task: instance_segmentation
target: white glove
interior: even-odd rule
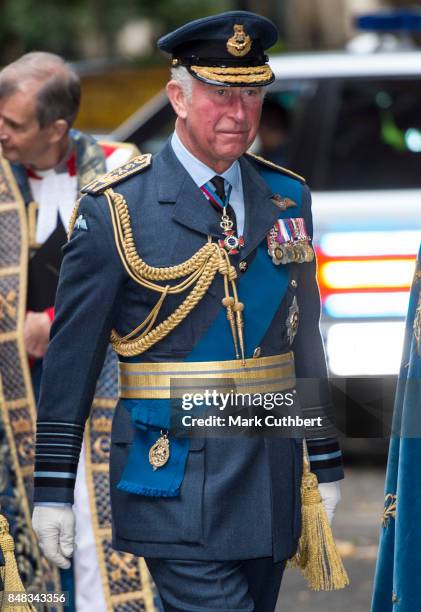
[[[322,500],[323,505],[327,514],[328,519],[330,525],[332,522],[337,504],[341,501],[341,494],[339,481],[334,481],[336,482],[319,483],[318,487]]]
[[[40,548],[47,559],[62,569],[68,569],[71,565],[68,558],[72,556],[74,548],[75,528],[75,519],[73,511],[70,506],[35,506],[32,517],[32,526],[38,538]]]

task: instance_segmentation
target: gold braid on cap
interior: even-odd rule
[[[206,67],[193,65],[189,68],[199,76],[212,80],[229,83],[263,83],[269,80],[273,77],[273,73],[269,65],[250,67]]]
[[[222,302],[226,309],[235,348],[236,357],[244,359],[243,324],[242,315],[243,305],[238,299],[235,282],[237,275],[235,268],[231,264],[226,250],[208,238],[208,242],[189,259],[178,265],[163,268],[149,266],[142,260],[137,251],[133,236],[128,206],[123,196],[109,188],[104,193],[109,207],[117,250],[124,267],[131,278],[139,285],[160,294],[159,299],[149,314],[138,327],[122,338],[116,330],[112,330],[110,340],[115,351],[121,356],[135,356],[143,353],[170,333],[181,323],[203,298],[218,272],[224,277],[225,296]],[[182,303],[163,321],[154,327],[158,314],[167,295],[180,293],[194,286]],[[156,284],[181,279],[178,284]]]

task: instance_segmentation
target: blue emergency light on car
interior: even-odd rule
[[[377,13],[367,14],[357,17],[355,21],[356,27],[360,30],[375,32],[408,32],[421,31],[421,10],[413,9],[415,10],[388,10]]]

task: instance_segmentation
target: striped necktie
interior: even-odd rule
[[[209,181],[213,184],[215,188],[215,192],[221,201],[225,204],[226,197],[225,184],[225,180],[222,176],[216,175]]]

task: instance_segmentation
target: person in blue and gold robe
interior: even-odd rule
[[[392,433],[389,452],[385,486],[385,498],[371,612],[414,612],[421,608],[421,558],[420,554],[421,538],[421,345],[421,247],[417,259],[415,274],[411,290],[406,324],[403,354],[396,394]]]

